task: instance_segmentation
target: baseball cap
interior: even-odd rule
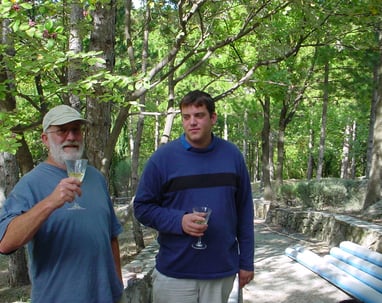
[[[77,121],[89,122],[85,119],[84,119],[78,111],[71,107],[66,105],[58,105],[47,112],[43,119],[43,123],[42,124],[44,133],[51,125],[62,125],[70,122]]]

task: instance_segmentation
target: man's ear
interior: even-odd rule
[[[212,113],[211,116],[211,121],[213,125],[215,125],[217,121],[217,114],[216,113]]]
[[[47,134],[43,132],[41,135],[41,139],[44,145],[49,149],[48,135]]]

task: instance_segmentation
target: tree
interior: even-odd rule
[[[269,158],[270,154],[269,148],[270,144],[269,145],[270,135],[270,96],[265,96],[263,101],[261,102],[263,109],[264,118],[264,122],[262,132],[262,180],[264,187],[264,199],[268,201],[273,201],[273,193],[271,184],[270,171],[270,165],[269,167],[270,162]]]
[[[375,109],[376,109],[375,116],[375,120],[373,134],[373,139],[372,160],[368,185],[366,196],[363,205],[363,209],[366,209],[373,204],[377,202],[381,199],[382,193],[382,126],[382,29],[380,26],[377,31],[378,35],[379,49],[379,53],[378,72],[377,76],[378,84],[378,90]]]
[[[91,163],[101,170],[108,180],[111,158],[105,156],[105,150],[109,140],[111,125],[111,102],[107,102],[100,100],[99,96],[104,96],[110,94],[110,90],[106,88],[100,83],[96,83],[93,87],[94,92],[86,97],[86,110],[87,118],[91,123],[91,127],[86,128],[86,138],[87,154]],[[95,2],[92,12],[93,27],[90,34],[89,51],[99,53],[99,63],[94,65],[91,72],[94,74],[113,72],[115,61],[115,35],[116,13],[116,2],[113,0],[108,1]]]
[[[318,161],[317,174],[317,178],[319,181],[322,177],[323,172],[324,156],[325,144],[327,123],[327,111],[328,107],[329,89],[329,62],[325,62],[324,66],[325,68],[323,88],[322,114],[321,125],[320,137],[319,152]]]
[[[8,282],[11,287],[21,286],[30,284],[27,267],[26,255],[24,246],[13,254],[9,256],[8,269]],[[1,192],[0,196],[7,196],[10,192],[18,180],[18,168],[16,162],[15,156],[9,153],[4,152],[0,152],[0,186]],[[0,201],[0,208],[3,201]]]
[[[0,152],[0,180],[3,180],[0,185],[1,192],[0,196],[5,197],[8,195],[18,180],[19,175],[19,171],[16,160],[16,156],[19,160],[19,163],[24,166],[21,167],[24,173],[29,170],[28,162],[30,154],[25,149],[25,141],[22,133],[21,132],[17,138],[19,147],[15,156],[7,152]],[[13,287],[27,285],[30,283],[28,274],[25,248],[21,247],[16,253],[10,255],[8,268],[9,274],[9,285]],[[0,68],[0,75],[2,82],[6,84],[5,97],[0,103],[0,108],[2,112],[11,112],[15,111],[16,105],[16,101],[13,94],[14,92],[14,86],[12,82],[14,75],[6,66],[4,63],[4,53],[0,58],[1,67]],[[5,54],[11,56],[14,54],[13,42],[10,38],[10,34],[8,25],[9,21],[4,19],[2,23],[1,38],[2,44],[7,46],[7,50]],[[0,209],[2,202],[4,201],[0,201]]]
[[[278,184],[282,184],[284,163],[285,145],[285,134],[287,126],[292,120],[298,109],[300,104],[304,99],[305,93],[309,86],[313,75],[316,62],[316,57],[317,47],[310,59],[308,56],[302,58],[307,60],[301,60],[301,66],[297,67],[297,62],[295,63],[293,57],[292,60],[291,66],[287,68],[289,81],[286,83],[287,89],[282,100],[282,106],[280,112],[278,126],[277,149],[277,163],[276,180]],[[296,71],[298,71],[298,75],[296,75]]]
[[[70,5],[69,27],[68,48],[69,52],[73,52],[73,54],[79,54],[83,49],[82,43],[83,39],[83,31],[81,25],[83,18],[83,14],[84,10],[80,4],[75,2]],[[67,82],[69,87],[74,87],[81,78],[81,69],[79,68],[81,61],[77,58],[68,58],[67,78]],[[81,110],[81,101],[79,95],[74,92],[76,91],[69,90],[69,102],[72,107],[79,111]]]
[[[135,147],[123,154],[135,157],[131,164],[135,181],[139,178],[139,172],[148,156],[158,145],[166,143],[168,138],[181,131],[179,127],[172,125],[177,113],[176,99],[192,88],[201,88],[211,93],[226,116],[228,139],[243,144],[242,121],[244,109],[254,112],[259,108],[259,101],[269,97],[269,117],[270,133],[279,133],[277,180],[288,176],[302,177],[308,162],[308,130],[318,134],[318,97],[323,71],[315,67],[312,84],[304,90],[304,82],[297,80],[310,69],[302,63],[313,62],[314,49],[323,47],[338,51],[329,56],[331,86],[336,88],[329,94],[342,112],[357,99],[360,108],[366,97],[357,91],[366,91],[371,85],[364,79],[358,78],[356,93],[354,83],[346,85],[357,74],[353,71],[367,58],[360,55],[346,58],[354,65],[345,66],[339,56],[347,50],[355,52],[370,40],[370,30],[378,14],[379,5],[368,0],[350,4],[344,1],[267,1],[254,3],[250,1],[141,1],[142,5],[136,8],[130,0],[123,3],[112,1],[92,1],[81,7],[77,2],[59,2],[45,1],[16,3],[4,0],[1,5],[1,17],[10,20],[9,24],[17,51],[13,56],[4,56],[4,63],[15,75],[13,79],[1,78],[2,83],[13,84],[17,111],[2,116],[0,146],[15,149],[22,144],[32,157],[21,157],[32,164],[43,158],[44,152],[35,145],[37,135],[32,132],[38,129],[43,115],[52,105],[68,102],[85,113],[93,125],[86,132],[86,142],[89,159],[108,177],[112,161],[121,159],[114,156],[117,144],[135,139]],[[330,132],[335,122],[328,121],[324,160],[339,151],[343,141],[338,132]],[[248,122],[250,136],[258,136],[264,121],[260,118]],[[258,154],[249,150],[246,156],[249,167],[257,167]],[[363,106],[356,125],[362,130],[366,120]],[[364,146],[362,135],[356,140],[361,154]],[[149,114],[155,118],[155,123],[149,117],[142,123],[138,118]],[[329,106],[328,115],[335,116],[336,107]],[[333,156],[335,165],[341,163],[339,156]],[[251,146],[256,149],[259,141],[254,139]],[[7,93],[3,84],[0,88],[1,95]],[[342,123],[347,120],[344,114],[339,117]],[[371,43],[362,49],[373,50]],[[274,160],[268,156],[266,167]],[[312,141],[312,145],[316,150],[318,143]],[[12,139],[10,145],[3,138]],[[354,157],[362,164],[362,157]],[[308,109],[314,117],[307,116]],[[352,67],[353,73],[345,73]],[[267,116],[263,112],[256,117]],[[241,110],[235,114],[233,108]],[[159,129],[163,130],[159,140]]]

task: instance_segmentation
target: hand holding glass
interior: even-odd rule
[[[206,216],[204,216],[204,220],[196,222],[196,223],[201,224],[207,224],[211,213],[213,211],[209,208],[204,206],[200,207],[194,207],[193,209],[193,213],[202,213]],[[195,249],[204,249],[208,246],[206,244],[202,242],[202,237],[198,237],[198,241],[196,243],[192,244],[192,247]]]
[[[77,160],[65,160],[68,176],[71,177],[77,178],[81,183],[83,179],[84,178],[87,166],[87,160],[85,159],[81,159]],[[85,208],[79,205],[76,200],[77,200],[77,194],[76,197],[73,203],[72,207],[68,208],[68,210],[81,210],[85,209]]]

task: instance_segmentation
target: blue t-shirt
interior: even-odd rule
[[[86,208],[85,210],[67,210],[72,204],[68,203],[53,212],[28,244],[29,266],[30,275],[32,282],[32,303],[114,303],[121,297],[123,290],[123,285],[118,276],[116,270],[111,247],[111,238],[117,236],[122,230],[121,225],[117,219],[108,192],[105,180],[101,173],[92,166],[88,166],[86,173],[81,186],[82,196],[77,198],[80,205]],[[45,163],[41,163],[19,181],[8,197],[0,213],[0,239],[2,238],[10,221],[17,216],[27,211],[50,194],[61,180],[67,177],[67,171]]]
[[[158,241],[160,247],[156,260],[156,267],[158,271],[165,275],[176,278],[203,279],[216,279],[233,275],[241,269],[253,271],[254,267],[254,215],[251,188],[248,172],[242,155],[236,146],[227,141],[214,137],[210,147],[203,149],[197,149],[190,146],[183,136],[178,139],[166,144],[158,149],[149,160],[141,177],[134,201],[134,213],[140,222],[159,231]],[[212,212],[208,222],[208,227],[203,237],[203,242],[207,244],[207,250],[195,250],[191,246],[197,239],[186,234],[182,231],[182,218],[185,213],[191,213],[194,206],[207,206],[211,208]]]

